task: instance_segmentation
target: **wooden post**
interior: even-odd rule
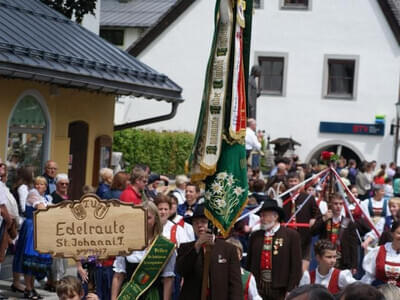
[[[204,255],[203,268],[202,285],[201,296],[201,300],[207,300],[208,290],[209,275],[209,271],[211,259],[211,249],[212,251],[211,245],[207,245],[203,248],[204,250]]]

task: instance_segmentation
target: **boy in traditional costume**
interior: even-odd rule
[[[352,283],[356,281],[353,277],[350,270],[342,270],[335,268],[336,260],[337,256],[336,247],[337,246],[328,240],[319,240],[314,246],[314,250],[318,264],[318,266],[315,270],[311,271],[305,271],[302,278],[300,282],[300,286],[308,284],[320,284],[326,287],[332,294],[336,294],[347,285]]]
[[[295,224],[298,223],[313,225],[318,216],[320,216],[320,211],[314,197],[310,194],[296,190],[289,194],[283,200],[283,207],[286,217],[285,221],[289,221],[294,224],[291,228],[295,229],[299,233],[301,240],[301,244],[302,266],[303,270],[307,270],[310,262],[311,248],[311,244],[312,236],[311,238],[310,228],[304,227],[296,227]],[[288,175],[288,187],[290,188],[294,187],[300,183],[300,179],[297,173],[293,172]],[[298,210],[301,206],[302,208]]]
[[[325,215],[319,217],[311,228],[311,233],[314,235],[319,235],[320,239],[325,239],[331,241],[336,247],[337,252],[336,267],[339,269],[350,269],[354,272],[356,272],[358,261],[358,243],[356,229],[356,224],[342,214],[343,210],[343,200],[340,194],[337,193],[332,196],[330,203],[330,208]]]
[[[280,221],[284,220],[284,210],[278,206],[276,201],[272,200],[266,200],[258,213],[260,214],[261,229],[253,233],[250,238],[249,243],[247,261],[247,269],[254,274],[259,292],[264,300],[283,300],[288,292],[295,288],[299,281],[302,274],[301,251],[301,241],[298,233],[294,230],[281,226]]]
[[[243,268],[241,268],[242,285],[243,289],[243,294],[244,300],[262,300],[258,293],[257,287],[254,275],[250,272],[246,270]],[[238,239],[232,237],[228,239],[227,238],[227,242],[235,246],[237,250],[239,261],[241,261],[243,254],[243,247],[241,243]]]
[[[181,243],[189,242],[191,241],[187,235],[183,227],[176,224],[169,220],[170,213],[172,205],[172,201],[170,197],[162,194],[158,194],[154,199],[154,202],[158,209],[163,229],[162,233],[164,237],[165,237],[177,245],[178,248]]]

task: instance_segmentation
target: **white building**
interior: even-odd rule
[[[388,133],[395,118],[395,103],[399,99],[400,33],[400,0],[337,0],[333,1],[315,0],[259,0],[253,16],[253,27],[251,65],[258,64],[263,68],[260,84],[262,94],[258,99],[257,115],[258,127],[265,130],[272,139],[280,137],[292,137],[303,145],[297,151],[303,161],[307,161],[327,148],[349,156],[357,155],[359,159],[376,160],[381,163],[393,160],[393,137]],[[170,26],[157,29],[157,25],[174,13],[174,7],[166,12],[155,25],[151,26],[128,50],[142,61],[169,75],[171,79],[183,87],[183,97],[186,101],[180,106],[174,119],[152,125],[152,128],[195,131],[213,31],[214,1],[198,0],[186,6],[185,10],[175,14]],[[148,116],[169,111],[168,104],[135,102],[125,101],[125,106],[116,116],[117,123],[138,117],[135,112],[140,104],[140,112],[147,111]],[[376,115],[385,117],[385,125],[375,125]]]

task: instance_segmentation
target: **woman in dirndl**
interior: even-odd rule
[[[25,215],[26,218],[21,228],[16,246],[16,251],[13,263],[13,272],[22,273],[24,274],[25,287],[24,296],[27,299],[43,299],[34,288],[34,279],[37,278],[39,280],[44,278],[47,274],[51,266],[52,260],[50,254],[39,254],[34,248],[34,237],[33,212],[39,209],[45,209],[50,201],[49,196],[45,196],[45,192],[47,187],[47,180],[43,177],[39,176],[34,179],[34,189],[30,190],[27,197]]]
[[[365,283],[377,286],[384,284],[392,284],[400,287],[400,221],[396,221],[392,223],[391,232],[393,241],[372,249],[365,257],[363,263],[363,267],[366,273],[361,280]]]

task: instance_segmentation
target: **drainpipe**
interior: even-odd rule
[[[130,128],[132,128],[149,124],[172,119],[176,114],[178,106],[181,102],[182,101],[175,101],[173,102],[172,103],[171,112],[167,114],[145,119],[140,120],[114,126],[114,131],[118,131]]]

